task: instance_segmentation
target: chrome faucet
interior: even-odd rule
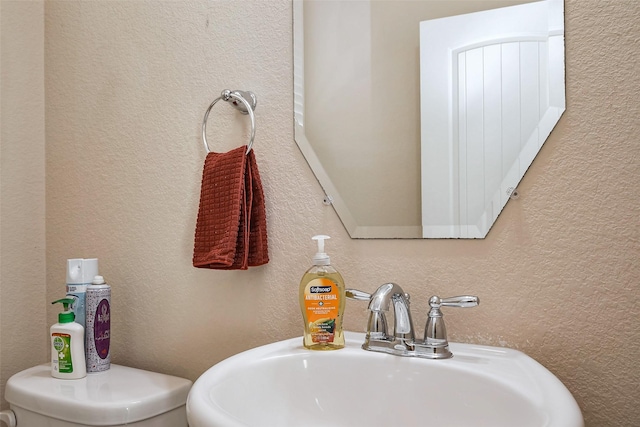
[[[471,307],[479,305],[479,298],[475,296],[460,296],[443,299],[437,296],[430,297],[430,308],[423,341],[416,341],[410,308],[410,296],[398,285],[394,283],[386,283],[380,287],[372,294],[353,289],[346,290],[347,297],[356,300],[369,301],[369,316],[365,341],[361,348],[366,350],[386,353],[403,356],[428,358],[433,359],[443,359],[452,357],[448,344],[445,325],[440,307]],[[386,314],[391,306],[393,302],[394,324],[393,336],[388,333]]]

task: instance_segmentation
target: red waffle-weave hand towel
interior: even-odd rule
[[[216,269],[246,269],[250,266],[259,266],[269,262],[266,229],[266,216],[263,190],[253,150],[246,154],[246,145],[225,153],[209,153],[206,158],[203,173],[199,211],[196,226],[193,262],[194,267]]]

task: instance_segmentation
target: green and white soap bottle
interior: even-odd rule
[[[75,314],[69,307],[76,301],[72,298],[62,298],[51,303],[53,304],[62,303],[64,307],[64,311],[58,315],[58,322],[50,327],[51,343],[51,354],[52,358],[51,369],[51,373],[53,377],[63,379],[78,379],[86,377],[86,368],[84,346],[84,330],[83,326],[75,322]]]

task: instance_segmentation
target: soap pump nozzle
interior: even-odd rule
[[[52,304],[61,303],[63,304],[64,310],[63,312],[58,314],[58,319],[59,323],[72,323],[75,319],[75,314],[71,311],[70,307],[76,301],[72,298],[63,298],[52,302]]]
[[[324,241],[330,239],[330,236],[326,235],[316,235],[311,239],[317,241],[318,249],[316,253],[313,258],[314,265],[330,265],[330,257],[325,253],[324,246]]]

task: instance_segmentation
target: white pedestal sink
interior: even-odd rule
[[[584,427],[582,415],[574,398],[562,383],[544,367],[523,353],[512,349],[464,344],[450,343],[454,358],[445,360],[427,360],[370,352],[360,349],[365,334],[346,333],[347,344],[345,349],[330,351],[308,351],[302,345],[302,338],[291,339],[259,347],[228,358],[206,371],[193,385],[187,401],[187,411],[190,427],[410,427],[430,426],[451,427]]]

